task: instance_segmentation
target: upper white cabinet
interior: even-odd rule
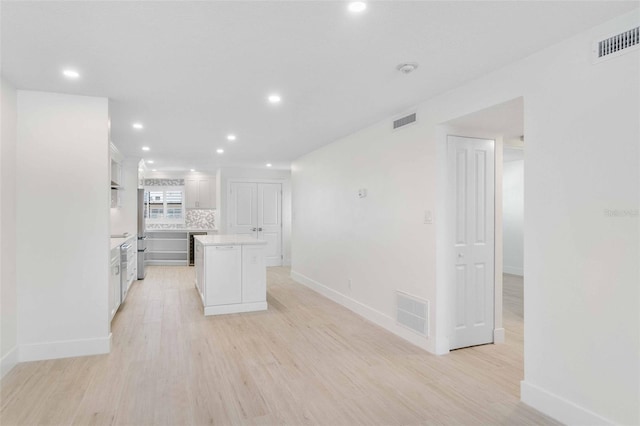
[[[111,204],[111,208],[116,208],[121,207],[121,198],[120,193],[122,182],[122,161],[123,157],[112,142],[110,145],[110,172]]]
[[[110,143],[110,162],[111,166],[110,173],[111,186],[120,186],[122,181],[122,163],[123,157],[120,153],[116,146],[112,143]]]
[[[193,208],[210,209],[215,208],[215,178],[207,176],[200,176],[196,177],[189,177],[185,178],[185,194],[186,208]]]
[[[138,164],[138,189],[143,189],[144,187],[144,181],[147,171],[147,169],[146,164],[144,160],[140,160]]]
[[[113,186],[117,186],[121,185],[122,175],[122,168],[120,163],[118,162],[112,157],[111,160],[111,185]]]

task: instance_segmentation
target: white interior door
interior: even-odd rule
[[[282,204],[282,185],[278,183],[261,183],[257,185],[258,201],[257,200],[258,209],[258,238],[267,241],[265,260],[267,266],[282,266],[282,214],[281,210]]]
[[[228,230],[230,234],[246,234],[257,237],[258,220],[257,217],[258,212],[257,205],[257,185],[254,183],[244,183],[234,182],[230,184],[229,205],[229,217]]]
[[[450,194],[454,198],[452,206],[455,219],[452,266],[455,270],[453,283],[455,290],[454,328],[451,341],[451,349],[493,343],[494,318],[494,140],[489,140],[449,136],[448,141]]]
[[[228,232],[234,234],[246,234],[267,241],[265,261],[267,266],[282,266],[282,183],[265,183],[231,182],[229,192],[229,215]]]

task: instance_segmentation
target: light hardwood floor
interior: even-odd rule
[[[557,424],[550,419],[519,402],[519,383],[523,376],[521,282],[514,276],[505,276],[505,319],[507,343],[459,350],[445,356],[430,355],[308,289],[290,281],[288,268],[268,268],[268,312],[205,317],[193,283],[194,270],[186,267],[150,267],[146,280],[136,282],[112,325],[114,347],[109,355],[24,363],[17,366],[2,381],[0,412],[1,426],[47,424],[189,425],[194,424],[344,425],[483,424]]]

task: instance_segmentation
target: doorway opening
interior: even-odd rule
[[[443,123],[440,130],[440,139],[446,141],[447,172],[440,175],[447,185],[442,185],[444,206],[440,213],[445,220],[442,236],[439,240],[443,255],[440,262],[443,272],[441,281],[443,292],[443,329],[448,337],[441,340],[440,353],[445,353],[450,350],[489,343],[505,343],[522,347],[524,335],[524,262],[523,242],[524,208],[524,99],[520,97]],[[466,161],[473,161],[476,165],[467,166],[466,172],[475,174],[473,181],[462,186],[464,191],[477,191],[468,195],[469,204],[466,223],[476,222],[466,227],[477,234],[469,237],[468,241],[472,251],[486,243],[476,231],[486,229],[479,225],[484,219],[479,209],[485,207],[476,201],[479,196],[487,196],[486,202],[493,202],[494,212],[485,208],[484,213],[492,215],[493,233],[493,271],[487,275],[487,268],[476,254],[468,254],[459,237],[460,217],[458,209],[465,206],[454,183],[463,179],[456,171],[456,161],[460,162],[460,149],[451,147],[451,143],[460,143],[461,138],[471,143],[472,154]],[[477,166],[479,158],[483,157],[481,144],[493,141],[495,149],[493,153],[495,179],[492,188],[494,196],[491,201],[486,193],[477,193],[478,181],[486,182],[486,177]],[[483,308],[491,308],[493,313],[491,334],[479,331],[488,325],[479,314]],[[468,339],[462,335],[473,333],[473,329],[484,335],[480,340]],[[489,306],[487,299],[492,297],[493,306]]]
[[[267,266],[283,266],[283,222],[282,218],[283,186],[282,182],[264,181],[244,181],[230,180],[228,184],[228,221],[227,228],[229,233],[247,235],[267,241],[265,261]]]

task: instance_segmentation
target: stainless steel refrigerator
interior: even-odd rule
[[[138,217],[137,242],[137,279],[140,280],[144,279],[146,274],[145,262],[146,248],[146,238],[147,240],[146,232],[145,219],[146,215],[145,211],[146,207],[145,202],[145,189],[138,189],[138,206],[137,213]]]

